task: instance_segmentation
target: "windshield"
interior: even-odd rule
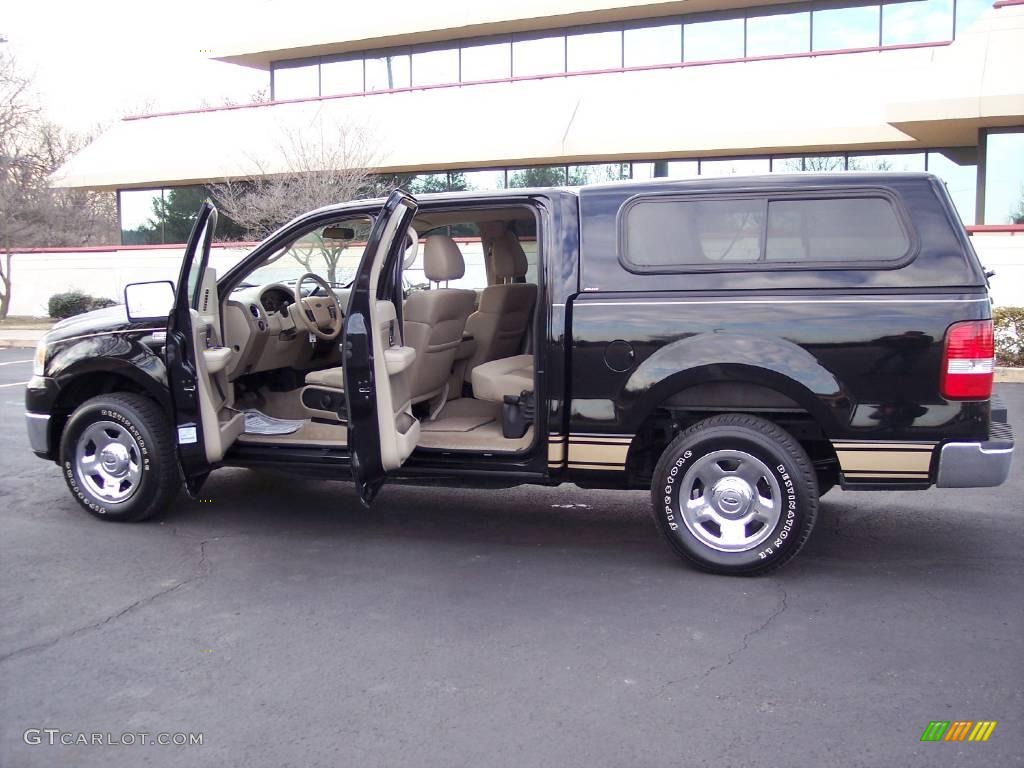
[[[313,273],[321,277],[334,287],[340,288],[347,287],[353,280],[364,250],[372,221],[371,217],[357,217],[338,221],[309,232],[273,254],[245,278],[235,290],[274,283],[292,284],[305,273]]]

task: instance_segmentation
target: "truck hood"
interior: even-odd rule
[[[124,304],[95,310],[65,319],[54,325],[45,337],[48,343],[64,339],[118,331],[160,329],[166,328],[166,321],[133,322],[128,319]]]

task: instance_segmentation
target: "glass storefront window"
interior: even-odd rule
[[[363,58],[350,58],[344,60],[326,61],[321,64],[321,83],[322,95],[333,95],[359,93],[364,90],[363,67]]]
[[[320,95],[319,74],[319,63],[315,62],[287,66],[275,65],[273,73],[273,88],[275,100],[297,99],[315,97]]]
[[[813,14],[813,32],[812,49],[816,51],[874,47],[880,45],[879,27],[880,21],[880,5],[868,5],[856,7],[814,9]]]
[[[461,174],[465,183],[465,189],[478,191],[499,190],[505,188],[505,172],[502,168],[498,170],[468,171]]]
[[[985,199],[984,224],[995,224],[1024,223],[1024,129],[1012,132],[991,132],[987,134],[986,143],[985,172]]]
[[[164,242],[162,228],[158,223],[152,221],[162,199],[162,190],[123,190],[119,191],[121,240],[124,245],[156,244]]]
[[[766,158],[742,158],[740,159],[712,160],[702,160],[700,164],[700,175],[705,176],[717,176],[770,173],[770,160]]]
[[[803,157],[771,158],[771,173],[786,173],[799,172],[803,171]]]
[[[667,162],[667,178],[696,178],[700,173],[699,161],[695,160],[677,160]]]
[[[950,150],[948,155],[940,152],[929,152],[927,159],[928,171],[936,175],[945,182],[948,191],[953,200],[962,221],[966,224],[974,224],[976,214],[977,168],[977,152],[971,147],[954,150]]]
[[[526,39],[518,39],[513,42],[513,77],[565,72],[565,38],[563,34],[555,36]]]
[[[410,86],[410,57],[406,54],[369,56],[365,60],[365,91],[389,90],[397,88],[406,88]]]
[[[922,172],[926,170],[924,153],[895,153],[891,154],[855,155],[849,155],[847,169],[851,171],[893,171]]]
[[[465,82],[508,78],[511,74],[511,43],[507,41],[464,45],[461,50],[461,80]]]
[[[411,62],[412,72],[412,86],[451,84],[459,82],[459,48],[439,48],[435,50],[420,50],[413,53]]]
[[[573,186],[605,182],[626,180],[630,178],[630,169],[628,163],[615,163],[609,164],[578,165],[568,167],[568,184]]]
[[[535,166],[526,168],[508,170],[508,188],[563,186],[566,184],[566,166]]]
[[[955,21],[955,33],[958,36],[967,31],[984,13],[992,8],[992,0],[956,0],[955,7],[956,18]]]
[[[618,68],[622,66],[622,33],[619,30],[568,35],[566,39],[566,69],[570,72]]]
[[[807,52],[810,47],[810,12],[797,12],[762,16],[752,16],[747,19],[746,34],[746,57],[777,55]]]
[[[946,41],[953,38],[953,0],[910,0],[882,4],[882,45],[907,44]]]
[[[685,61],[710,61],[724,59],[742,58],[744,54],[744,18],[685,23],[683,30],[683,56]]]
[[[630,67],[674,63],[682,61],[682,32],[680,23],[662,26],[627,28],[624,32],[623,49],[624,66]]]

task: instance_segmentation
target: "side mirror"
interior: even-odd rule
[[[349,241],[355,239],[355,232],[353,228],[337,226],[328,226],[323,229],[322,238],[326,240],[338,240]]]
[[[175,291],[173,283],[169,281],[153,281],[155,282],[135,283],[126,285],[124,291],[125,305],[128,319],[133,322],[137,322],[157,320],[166,320],[172,309],[175,297]]]

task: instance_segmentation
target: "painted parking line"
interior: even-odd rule
[[[14,383],[0,384],[0,388],[6,388],[19,386],[22,387],[26,386],[29,382],[16,382]]]
[[[34,360],[28,359],[26,360],[20,360],[12,361],[0,362],[0,366],[4,366],[18,364],[32,363]]]

